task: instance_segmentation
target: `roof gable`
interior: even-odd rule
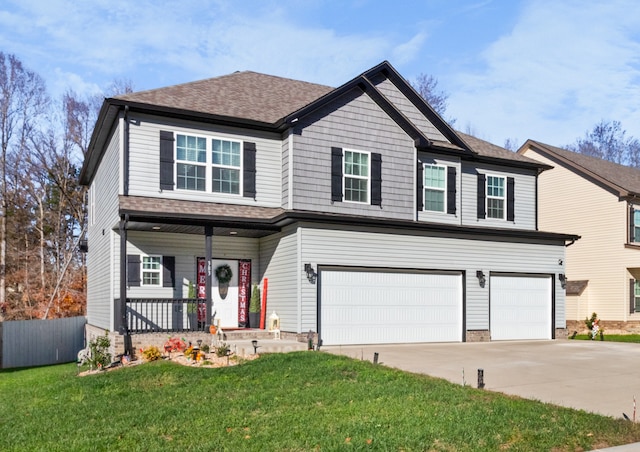
[[[583,177],[594,180],[604,185],[613,191],[618,193],[619,197],[640,197],[640,169],[622,165],[595,157],[589,156],[553,146],[532,140],[528,140],[518,151],[518,154],[524,155],[529,148],[544,155],[556,162],[571,169]]]

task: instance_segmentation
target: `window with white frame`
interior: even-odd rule
[[[634,208],[632,219],[633,217],[633,235],[632,239],[634,243],[640,243],[640,210],[635,210]]]
[[[141,264],[142,266],[142,286],[162,286],[162,256],[143,256]]]
[[[242,161],[242,143],[238,141],[215,138],[211,139],[197,136],[176,134],[176,189],[232,194],[241,195]]]
[[[635,312],[640,312],[640,280],[635,280],[634,287],[634,292],[635,308]]]
[[[424,164],[424,211],[445,212],[446,198],[446,167],[441,165],[429,164]]]
[[[370,183],[370,158],[369,153],[350,150],[344,150],[344,197],[345,201],[364,203],[369,203]]]
[[[180,189],[202,191],[206,191],[207,169],[207,160],[206,139],[202,137],[183,135],[178,134],[176,138],[176,158],[177,188]]]
[[[506,178],[501,176],[493,176],[487,175],[486,179],[487,183],[486,197],[487,207],[487,218],[505,219],[506,188]]]
[[[212,179],[213,183],[212,187],[212,191],[218,193],[240,194],[241,156],[241,149],[240,142],[217,139],[212,139],[212,158],[213,168]]]

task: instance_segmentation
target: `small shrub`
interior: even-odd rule
[[[144,359],[147,361],[153,361],[157,360],[161,358],[161,353],[157,346],[149,346],[141,351]]]
[[[215,350],[216,356],[220,357],[224,357],[229,355],[230,347],[224,342],[217,346]]]
[[[203,344],[201,347],[201,351],[205,353],[208,353],[210,350],[210,348],[208,344]]]
[[[104,336],[99,336],[90,341],[89,344],[90,355],[86,361],[92,370],[94,368],[98,369],[105,368],[111,363],[111,355],[108,351],[110,347],[110,340],[106,331]]]

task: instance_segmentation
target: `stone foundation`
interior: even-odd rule
[[[468,330],[466,333],[466,342],[490,342],[490,334],[489,330]]]
[[[556,328],[555,331],[555,339],[558,340],[563,339],[567,339],[568,337],[568,329],[564,328]]]
[[[613,321],[599,320],[600,327],[604,329],[604,334],[640,334],[640,321]],[[566,322],[569,336],[575,332],[578,334],[588,334],[589,332],[585,324],[584,320],[567,320]]]

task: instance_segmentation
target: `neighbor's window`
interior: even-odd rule
[[[182,189],[202,191],[206,191],[206,138],[183,135],[177,135],[176,140],[176,154],[177,188]]]
[[[216,139],[212,139],[212,155],[213,173],[212,177],[213,183],[213,192],[222,193],[240,194],[241,155],[241,149],[240,142]]]
[[[505,219],[505,199],[506,201],[505,192],[506,178],[498,176],[487,176],[486,180],[487,180],[487,218]]]
[[[142,261],[142,285],[147,286],[161,286],[161,276],[162,260],[161,256],[143,256]]]
[[[446,184],[446,167],[441,165],[425,164],[424,167],[424,210],[430,211],[441,212],[445,212],[445,202],[446,194],[445,190]]]
[[[640,243],[640,210],[634,210],[633,218],[634,222],[633,231],[633,242],[638,243]]]
[[[344,197],[345,201],[364,203],[369,203],[370,170],[369,159],[369,154],[364,152],[345,150],[344,157]]]
[[[634,288],[635,302],[635,312],[640,312],[640,280],[635,280]]]

